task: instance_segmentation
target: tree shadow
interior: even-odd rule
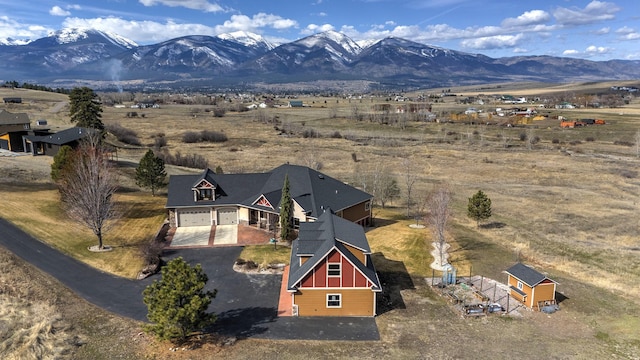
[[[403,262],[388,259],[381,253],[374,253],[371,256],[377,271],[383,291],[377,297],[377,316],[395,309],[407,309],[401,294],[401,290],[415,289],[414,283]]]
[[[391,225],[396,223],[397,221],[393,219],[372,218],[373,225],[371,226],[366,228],[365,231],[366,232],[373,229]]]
[[[501,222],[490,222],[492,223],[482,224],[479,227],[483,229],[500,229],[506,227],[506,224]]]
[[[264,333],[269,329],[266,324],[274,322],[277,317],[277,309],[272,307],[247,307],[249,308],[236,309],[225,311],[218,314],[217,320],[208,331],[213,332],[225,336],[232,336],[241,339],[247,338]]]

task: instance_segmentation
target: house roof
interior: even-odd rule
[[[0,110],[0,125],[5,125],[26,124],[30,124],[30,120],[27,113],[12,113],[5,110]]]
[[[539,284],[548,278],[543,274],[539,272],[528,266],[521,263],[517,263],[505,271],[508,272],[507,273],[521,281],[531,287],[533,287]]]
[[[295,290],[298,283],[314,268],[334,250],[338,251],[344,256],[373,284],[372,288],[375,292],[381,290],[380,282],[370,257],[366,265],[344,246],[349,245],[362,250],[365,256],[369,257],[371,252],[362,227],[356,224],[335,215],[328,209],[314,222],[301,223],[298,238],[292,244],[288,283],[288,290]],[[308,260],[300,266],[299,256],[309,256]]]
[[[29,135],[24,137],[31,142],[36,142],[47,143],[57,145],[62,145],[81,140],[81,139],[96,131],[88,128],[76,127],[71,128],[67,129],[51,134],[47,135]]]
[[[303,166],[284,164],[266,173],[234,174],[216,174],[208,168],[199,175],[170,175],[166,208],[215,205],[240,205],[257,208],[278,213],[284,179],[288,175],[291,198],[305,210],[308,216],[316,218],[328,208],[339,211],[372,198],[369,194],[319,172]],[[216,199],[212,201],[196,201],[191,190],[197,180],[205,179],[216,186]],[[275,208],[261,207],[254,202],[263,195]]]

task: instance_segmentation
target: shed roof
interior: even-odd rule
[[[95,132],[94,129],[78,127],[75,127],[67,129],[51,134],[47,135],[33,135],[25,136],[25,138],[32,142],[38,142],[47,143],[55,145],[62,145],[71,143],[75,141],[78,141],[91,134]]]
[[[507,273],[521,281],[531,287],[533,287],[539,284],[549,277],[541,273],[528,266],[521,263],[517,263],[505,271],[508,272]],[[554,280],[548,279],[552,281]]]

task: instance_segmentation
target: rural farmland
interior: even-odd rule
[[[228,101],[209,104],[161,102],[158,108],[132,109],[133,101],[125,102],[126,107],[104,106],[103,123],[131,130],[140,144],[127,144],[110,135],[107,139],[115,145],[122,189],[117,200],[126,208],[125,215],[106,235],[106,241],[119,246],[115,255],[80,255],[80,260],[121,276],[133,277],[140,263],[134,246],[154,236],[164,217],[165,189],[155,197],[137,188],[133,176],[137,162],[161,137],[165,153],[203,157],[212,169],[219,167],[226,173],[263,172],[287,162],[312,167],[355,186],[363,186],[365,176],[382,172],[394,175],[401,195],[373,209],[376,225],[366,230],[377,268],[400,297],[389,300],[389,308],[376,318],[381,341],[361,343],[240,339],[232,346],[213,336],[193,350],[173,352],[141,332],[139,324],[92,307],[50,278],[7,254],[1,253],[0,302],[22,304],[33,301],[57,316],[53,322],[63,330],[55,346],[66,347],[69,358],[288,358],[364,357],[399,358],[570,358],[640,358],[640,249],[638,213],[640,202],[640,102],[636,96],[617,107],[558,108],[544,105],[544,98],[607,92],[613,82],[566,85],[521,84],[449,89],[455,96],[441,96],[444,88],[404,94],[366,94],[350,96],[295,95],[303,107],[288,107],[289,98],[268,94],[242,103],[242,97],[227,94]],[[529,311],[519,318],[494,316],[481,319],[462,319],[428,286],[431,234],[427,229],[412,229],[408,225],[424,221],[420,208],[429,192],[445,184],[453,190],[452,217],[447,231],[452,263],[462,275],[471,273],[506,282],[505,270],[518,260],[531,264],[559,282],[560,311],[552,315]],[[78,253],[93,241],[90,232],[78,228],[50,229],[68,221],[57,210],[57,193],[49,178],[51,158],[27,156],[1,157],[0,214],[44,241],[68,253]],[[31,120],[46,119],[52,128],[70,128],[66,95],[1,88],[1,97],[21,97],[22,104],[4,104],[2,110],[28,113]],[[466,214],[467,200],[480,189],[492,199],[493,216],[479,227]],[[535,107],[539,120],[497,115],[495,108]],[[184,142],[186,132],[223,132],[226,142]],[[558,115],[568,119],[605,119],[606,124],[561,128]],[[525,105],[504,105],[493,95],[508,94],[537,100]],[[411,114],[409,103],[420,109],[430,106],[435,120]],[[240,112],[240,107],[260,102],[273,97],[273,106]],[[410,175],[417,178],[407,210],[405,178]],[[13,210],[28,202],[39,221]],[[169,174],[194,173],[202,170],[168,166]],[[13,285],[17,280],[29,283],[27,289]],[[471,107],[480,110],[475,114],[464,114]],[[474,97],[474,105],[460,100]]]

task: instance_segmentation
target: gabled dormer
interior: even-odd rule
[[[260,195],[253,203],[253,205],[256,205],[273,209],[275,209],[274,207],[265,195]]]
[[[212,174],[211,170],[207,169],[194,185],[192,187],[193,194],[195,202],[204,201],[215,201],[216,197],[216,191],[217,187],[214,181],[209,178],[210,173]]]

